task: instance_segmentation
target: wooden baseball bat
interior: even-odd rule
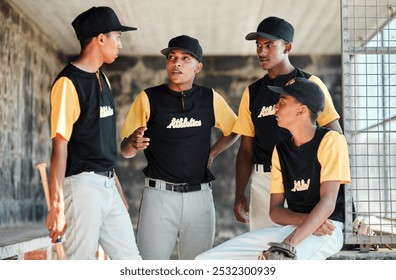
[[[46,169],[47,165],[46,163],[42,162],[37,164],[36,163],[36,167],[39,171],[45,196],[46,201],[48,210],[50,209],[50,195]],[[61,239],[60,237],[56,240],[55,245],[55,247],[58,260],[62,260],[63,259],[62,248]]]

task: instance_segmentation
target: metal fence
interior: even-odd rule
[[[344,111],[344,130],[349,146],[352,181],[346,188],[346,217],[345,244],[360,244],[360,248],[365,251],[370,250],[372,244],[396,244],[396,72],[396,0],[341,0],[342,36]],[[355,216],[358,221],[362,221],[375,232],[371,235],[359,234],[352,228]]]

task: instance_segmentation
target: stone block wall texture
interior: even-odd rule
[[[27,19],[5,3],[0,3],[0,75],[1,79],[0,90],[0,228],[8,225],[44,221],[46,208],[40,180],[35,164],[41,160],[49,163],[51,146],[49,122],[50,105],[49,100],[50,87],[57,74],[71,58],[63,58],[48,38],[44,38],[39,30],[29,23]],[[139,92],[146,88],[166,81],[165,60],[161,53],[157,56],[120,57],[111,65],[106,65],[102,68],[110,80],[116,102],[117,128],[119,132],[131,103]],[[260,68],[255,56],[208,56],[203,58],[204,70],[196,76],[196,83],[215,88],[229,103],[236,113],[243,90],[248,84],[261,77],[265,72]],[[248,230],[247,226],[236,222],[232,211],[234,195],[234,164],[239,142],[216,158],[213,164],[213,172],[216,178],[213,191],[216,205],[217,225],[216,243]],[[291,56],[291,61],[297,66],[320,77],[329,88],[338,112],[342,114],[341,79],[341,56]],[[131,218],[135,227],[138,219],[138,212],[144,181],[142,170],[147,163],[142,152],[132,159],[123,159],[120,154],[117,167],[117,171],[130,207]],[[213,131],[213,142],[218,136],[218,131]],[[118,143],[122,140],[118,134]]]
[[[46,210],[44,197],[39,180],[38,173],[35,168],[35,164],[40,161],[48,161],[51,141],[49,137],[49,120],[48,116],[49,100],[48,89],[60,64],[60,55],[49,39],[44,37],[41,30],[37,29],[25,16],[21,14],[6,2],[1,0],[0,8],[0,106],[0,226],[24,223],[42,219]]]

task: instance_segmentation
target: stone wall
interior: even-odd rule
[[[49,102],[48,90],[60,65],[60,55],[52,45],[51,41],[44,37],[41,32],[16,10],[1,0],[0,7],[0,81],[0,217],[0,226],[16,224],[38,220],[42,220],[45,209],[42,190],[39,184],[39,176],[35,169],[36,162],[49,159],[50,146],[48,114]]]
[[[54,78],[61,69],[71,58],[64,59],[51,42],[22,15],[2,1],[0,5],[0,75],[1,79],[0,90],[0,227],[31,222],[43,223],[45,216],[45,202],[38,173],[35,167],[36,163],[42,161],[49,163],[51,146],[49,126],[49,90]],[[116,111],[118,131],[120,131],[129,106],[140,90],[166,81],[165,61],[163,56],[143,57],[119,57],[114,64],[102,67],[110,80],[117,105]],[[229,103],[236,113],[242,92],[249,83],[261,77],[264,73],[258,64],[256,57],[230,56],[209,56],[204,58],[204,70],[197,75],[196,83],[215,88]],[[220,155],[213,164],[213,171],[217,179],[214,185],[214,192],[217,220],[217,228],[216,243],[247,230],[246,226],[235,221],[232,211],[234,192],[234,164],[239,141],[234,146]],[[295,65],[321,77],[331,91],[337,110],[341,113],[341,56],[292,56],[291,60]],[[117,170],[130,206],[130,213],[135,227],[137,223],[137,215],[144,182],[142,171],[146,163],[142,153],[134,158],[127,160],[119,157]],[[213,140],[218,136],[218,132],[214,131]],[[122,139],[118,136],[119,144]]]

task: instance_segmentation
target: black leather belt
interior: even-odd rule
[[[268,172],[271,172],[272,165],[270,164],[255,164],[255,170],[258,171],[262,168],[264,173]]]
[[[114,170],[106,171],[94,171],[95,174],[104,176],[110,178],[114,178],[115,170],[113,169]]]
[[[197,191],[203,190],[201,184],[175,184],[167,183],[165,184],[166,190],[167,190],[175,192],[182,192],[180,193]],[[154,180],[150,180],[149,178],[148,183],[148,185],[151,187],[157,187],[157,182]],[[211,183],[208,184],[211,186]]]

